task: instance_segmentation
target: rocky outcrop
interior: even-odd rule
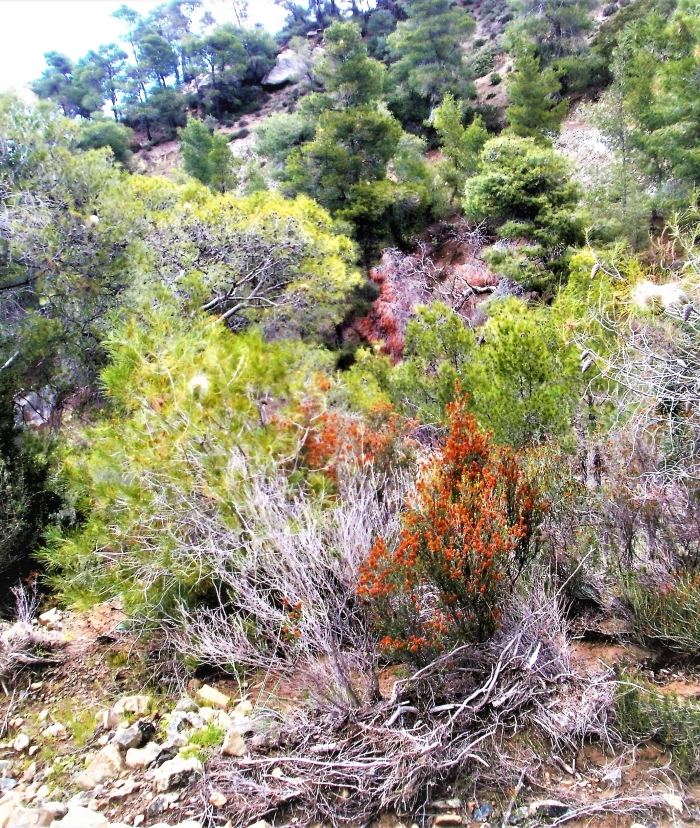
[[[262,81],[262,87],[269,89],[278,89],[286,85],[300,81],[309,70],[309,63],[294,51],[288,49],[283,51],[278,55],[276,65],[265,76]]]

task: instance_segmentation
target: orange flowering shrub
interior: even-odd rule
[[[401,462],[409,453],[414,443],[409,434],[417,423],[396,412],[391,404],[379,403],[361,414],[327,406],[328,380],[324,377],[320,377],[311,393],[300,403],[298,409],[286,420],[276,420],[280,425],[294,428],[297,433],[301,432],[303,437],[297,462],[310,472],[319,472],[337,483],[339,470],[348,467],[360,468],[371,464],[383,470]]]
[[[505,589],[511,589],[538,549],[538,529],[548,505],[523,470],[517,454],[508,449],[494,449],[488,436],[479,431],[474,417],[467,412],[465,398],[448,406],[450,430],[441,459],[436,460],[418,484],[416,495],[403,517],[403,527],[395,548],[390,548],[383,536],[378,538],[360,572],[359,594],[368,602],[384,651],[416,660],[426,660],[453,644],[483,641],[493,634],[499,623],[501,598]]]

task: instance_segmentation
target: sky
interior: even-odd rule
[[[101,45],[116,42],[126,29],[121,22],[111,17],[111,13],[124,4],[144,14],[164,0],[0,0],[0,92],[12,88],[21,92],[27,83],[39,77],[45,67],[44,52],[59,51],[76,61],[88,51]],[[249,4],[249,23],[262,22],[273,34],[281,28],[285,13],[270,0],[252,0]],[[224,0],[211,0],[207,3],[218,23],[233,19],[231,5]]]

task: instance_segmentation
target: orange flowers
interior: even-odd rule
[[[417,486],[417,498],[403,516],[403,528],[396,547],[390,551],[385,539],[379,536],[361,570],[358,592],[370,604],[383,649],[396,655],[406,652],[426,659],[453,643],[485,640],[497,629],[500,616],[498,606],[505,586],[512,586],[538,547],[537,529],[548,506],[524,474],[518,456],[508,449],[494,450],[487,435],[480,432],[463,399],[449,406],[450,429],[441,458],[435,462]]]

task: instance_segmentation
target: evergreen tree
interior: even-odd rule
[[[466,179],[475,173],[478,167],[480,153],[489,136],[480,117],[476,116],[466,129],[462,124],[462,107],[452,95],[447,94],[440,106],[433,111],[430,122],[440,137],[442,151],[447,160],[443,173],[453,192],[454,197],[461,195]]]
[[[213,133],[201,120],[191,118],[184,129],[180,131],[181,151],[185,172],[216,191],[222,192],[235,186],[234,158],[224,137]]]
[[[561,88],[559,79],[562,72],[550,66],[542,69],[540,58],[535,54],[534,45],[521,43],[515,57],[513,71],[508,77],[506,82],[510,103],[506,111],[506,118],[512,132],[522,137],[531,137],[539,139],[547,139],[559,132],[560,125],[568,109],[567,99],[556,100]]]
[[[430,107],[438,104],[448,91],[460,98],[466,98],[470,90],[469,74],[464,62],[461,43],[474,29],[474,22],[464,9],[450,0],[410,0],[405,4],[409,19],[398,23],[396,31],[387,37],[393,63],[391,67],[391,77],[407,96],[415,95]]]

